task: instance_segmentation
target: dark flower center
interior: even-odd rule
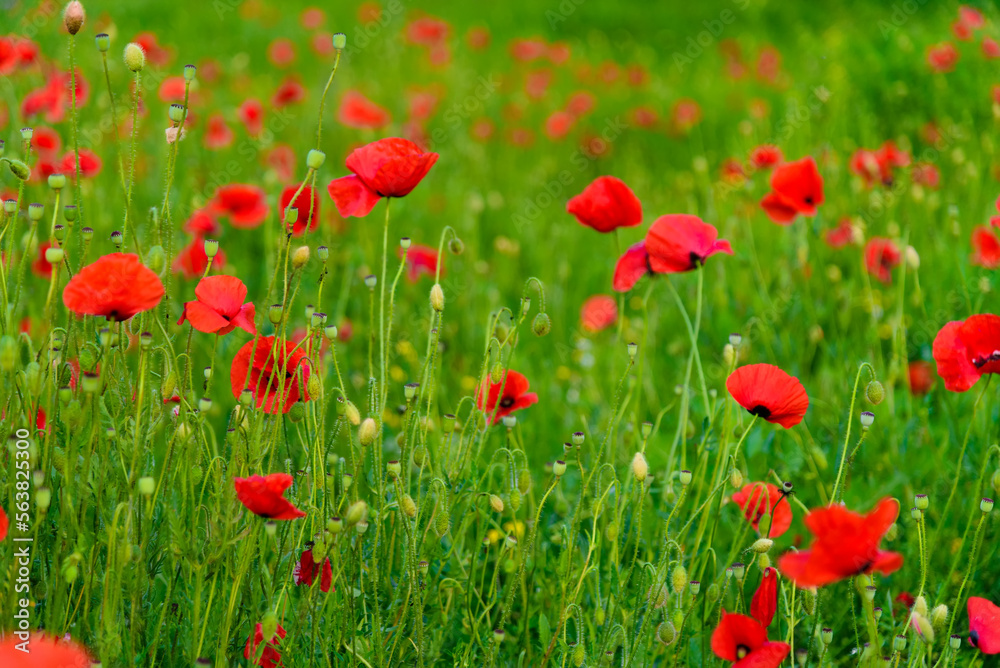
[[[859,575],[865,573],[870,569],[874,563],[874,560],[869,560],[862,565],[855,573],[855,575]]]
[[[704,258],[703,258],[693,251],[689,253],[689,261],[692,269],[704,264]]]
[[[763,405],[758,405],[748,410],[751,414],[766,419],[771,416],[771,410],[767,407]]]
[[[807,196],[804,198],[804,202],[809,205],[812,205],[814,201],[812,196]]]
[[[989,355],[977,356],[972,358],[972,364],[977,368],[981,368],[991,362],[1000,361],[1000,350],[995,350]]]
[[[745,645],[741,644],[737,646],[737,650],[736,654],[738,659],[741,660],[747,656],[750,652],[750,648]]]
[[[978,632],[974,630],[970,630],[969,637],[970,642],[974,647],[978,647],[978,642],[979,636]]]
[[[504,396],[499,403],[502,408],[508,408],[512,406],[515,402],[515,398],[511,396]]]

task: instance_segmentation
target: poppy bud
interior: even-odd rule
[[[353,481],[353,474],[345,473],[342,477],[342,485],[345,492],[351,488]]]
[[[916,494],[915,497],[915,507],[921,510],[926,510],[929,506],[929,500],[928,495],[924,494]]]
[[[292,255],[292,264],[294,269],[300,269],[308,263],[310,256],[310,250],[309,246],[304,245],[295,249]]]
[[[617,538],[619,532],[617,523],[611,520],[608,524],[605,530],[605,535],[608,540],[614,542]]]
[[[886,532],[885,536],[886,540],[891,541],[895,540],[898,534],[898,527],[897,523],[893,523]]]
[[[991,512],[994,506],[994,502],[993,499],[983,497],[981,501],[980,506],[982,513],[987,514]]]
[[[364,282],[367,287],[372,290],[376,287],[377,283],[377,277],[371,274],[364,277]]]
[[[31,171],[27,164],[19,160],[13,159],[3,159],[8,163],[8,167],[15,177],[22,181],[26,181],[30,177]]]
[[[417,515],[417,507],[412,497],[407,493],[405,493],[400,500],[400,507],[406,516],[412,519]]]
[[[56,265],[60,264],[62,262],[64,255],[63,249],[58,247],[53,246],[45,250],[45,259],[49,264]]]
[[[343,33],[335,33],[332,37],[332,44],[334,49],[338,51],[342,51],[346,46],[347,36]]]
[[[445,509],[435,517],[435,531],[439,537],[443,537],[448,532],[450,525],[450,517],[447,509]]]
[[[512,510],[517,513],[521,504],[522,496],[520,491],[516,487],[510,491],[508,496],[508,500]]]
[[[79,32],[83,25],[85,20],[85,10],[81,3],[77,0],[73,0],[64,7],[63,18],[64,24],[68,33],[74,36]]]
[[[311,149],[307,154],[307,167],[313,170],[318,170],[324,164],[326,156],[324,152],[316,149]]]
[[[445,302],[445,297],[442,289],[439,283],[435,283],[432,287],[430,293],[430,304],[433,310],[440,313],[444,310]]]
[[[311,374],[306,382],[306,388],[309,395],[313,397],[316,397],[322,394],[322,382],[320,379],[319,374]]]
[[[148,497],[152,495],[155,489],[155,481],[153,477],[146,476],[138,479],[137,484],[137,489],[140,494],[146,497]]]
[[[735,348],[730,344],[726,344],[723,348],[722,354],[724,365],[729,368],[734,367],[736,362],[736,355]]]
[[[885,391],[883,385],[877,380],[871,380],[866,388],[866,399],[873,405],[877,405],[881,403],[885,396]]]
[[[168,118],[175,123],[179,123],[185,118],[185,109],[184,105],[175,103],[170,105],[168,109]]]
[[[345,406],[344,413],[351,425],[356,426],[360,424],[361,420],[360,413],[356,406],[351,401],[347,401]]]
[[[203,243],[204,252],[209,260],[215,258],[219,250],[219,241],[214,239],[205,239]]]
[[[860,419],[861,425],[863,430],[867,430],[873,424],[875,417],[874,413],[867,411],[865,411],[860,414]]]
[[[648,464],[642,452],[636,452],[631,463],[632,472],[638,482],[643,482],[646,478],[648,474]]]
[[[551,320],[546,313],[538,313],[535,317],[532,323],[532,330],[536,336],[546,336],[551,330]]]
[[[40,510],[45,511],[49,507],[51,500],[51,490],[46,487],[36,487],[34,495],[35,504]]]
[[[658,640],[665,645],[669,646],[676,640],[677,636],[676,630],[672,623],[668,621],[664,621],[658,626],[656,634],[657,640]]]
[[[771,561],[769,555],[766,553],[762,553],[757,556],[757,565],[761,570],[765,570],[771,566]]]
[[[773,546],[773,540],[766,538],[760,538],[753,543],[750,550],[758,554],[764,554],[770,551]]]
[[[631,342],[627,344],[627,352],[630,358],[630,360],[634,361],[636,357],[638,348],[637,344],[635,342]]]
[[[145,65],[145,54],[143,48],[138,44],[133,42],[126,45],[123,54],[124,61],[128,69],[134,73],[142,71]]]
[[[940,604],[931,611],[930,621],[935,629],[940,630],[948,618],[949,610],[947,604]]]
[[[498,513],[502,513],[504,509],[504,504],[502,499],[498,496],[492,493],[489,497],[489,501],[490,505],[494,511]]]
[[[345,515],[345,521],[348,526],[353,526],[365,520],[368,514],[368,507],[365,501],[359,500],[350,505]]]
[[[682,470],[679,474],[679,480],[682,486],[686,486],[690,484],[692,480],[692,473],[687,470]]]
[[[390,478],[394,479],[401,474],[401,463],[397,460],[392,460],[387,463],[387,473],[389,474]]]
[[[913,614],[913,622],[916,626],[919,632],[920,637],[925,643],[929,645],[933,644],[935,635],[934,629],[929,620],[925,616],[918,614]]]
[[[279,625],[277,616],[274,611],[269,610],[269,611],[265,613],[261,621],[262,630],[262,634],[265,642],[269,643],[276,633]]]
[[[456,237],[451,239],[448,244],[449,250],[453,255],[461,255],[464,251],[464,242],[460,239]]]
[[[109,50],[110,46],[110,38],[108,34],[104,33],[100,33],[95,36],[95,43],[97,48],[101,53],[105,53]]]
[[[50,174],[47,180],[49,187],[54,190],[60,190],[66,186],[66,175],[59,173]]]
[[[253,392],[248,388],[246,388],[241,391],[239,399],[239,403],[244,407],[250,406],[253,402]]]
[[[673,570],[671,574],[671,585],[675,593],[682,594],[688,583],[688,575],[686,570],[683,565],[678,564]]]
[[[729,482],[733,487],[738,489],[742,487],[743,483],[743,477],[742,473],[739,469],[735,468],[730,472],[730,478]]]
[[[359,440],[362,446],[367,446],[372,444],[375,440],[377,433],[377,425],[374,419],[369,417],[364,420],[360,425],[359,430]]]
[[[560,477],[565,474],[567,466],[565,462],[566,461],[558,460],[553,463],[552,468],[552,472],[556,477]]]
[[[305,416],[305,405],[303,401],[298,401],[293,404],[289,410],[288,415],[291,422],[296,423],[300,422]]]
[[[928,614],[928,608],[925,596],[920,595],[916,598],[912,607],[913,612],[920,615],[925,616]]]

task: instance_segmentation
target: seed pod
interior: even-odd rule
[[[22,181],[27,181],[31,174],[31,171],[27,164],[20,160],[7,158],[6,160],[10,170],[14,175],[17,178]]]

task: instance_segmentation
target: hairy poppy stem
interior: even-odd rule
[[[81,169],[79,143],[77,92],[77,85],[75,61],[75,35],[69,35],[70,74],[71,80],[71,124],[74,152],[74,203],[77,208],[77,217],[76,224],[81,231],[84,225],[80,175]]]
[[[873,367],[867,362],[863,362],[859,367],[856,377],[852,394],[847,427],[839,469],[831,497],[831,505],[838,503],[838,492],[846,461],[851,431],[854,419],[854,409],[862,373],[867,368],[872,378],[875,378],[875,372]]]
[[[104,74],[110,102],[111,114],[119,171],[119,179],[124,194],[126,187],[124,164],[124,158],[121,150],[120,133],[117,121],[117,109],[113,89],[111,84],[106,51],[102,51],[102,66]]]

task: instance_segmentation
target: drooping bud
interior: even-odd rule
[[[31,171],[27,164],[19,160],[6,158],[5,161],[6,161],[11,172],[15,177],[22,181],[27,181],[31,174]]]
[[[883,385],[877,380],[871,380],[866,388],[866,399],[873,405],[877,405],[881,403],[885,396],[885,391]]]
[[[498,496],[494,494],[489,494],[489,501],[490,505],[494,512],[498,513],[502,513],[504,509],[504,504],[502,499]]]
[[[679,564],[673,569],[671,576],[671,585],[674,592],[679,594],[683,592],[688,583],[688,575],[686,570],[683,565]]]
[[[417,513],[417,507],[414,500],[408,493],[404,493],[400,500],[400,507],[404,514],[411,519],[415,517]]]
[[[532,324],[532,330],[536,336],[546,336],[551,330],[551,318],[545,313],[540,312],[534,317]]]

